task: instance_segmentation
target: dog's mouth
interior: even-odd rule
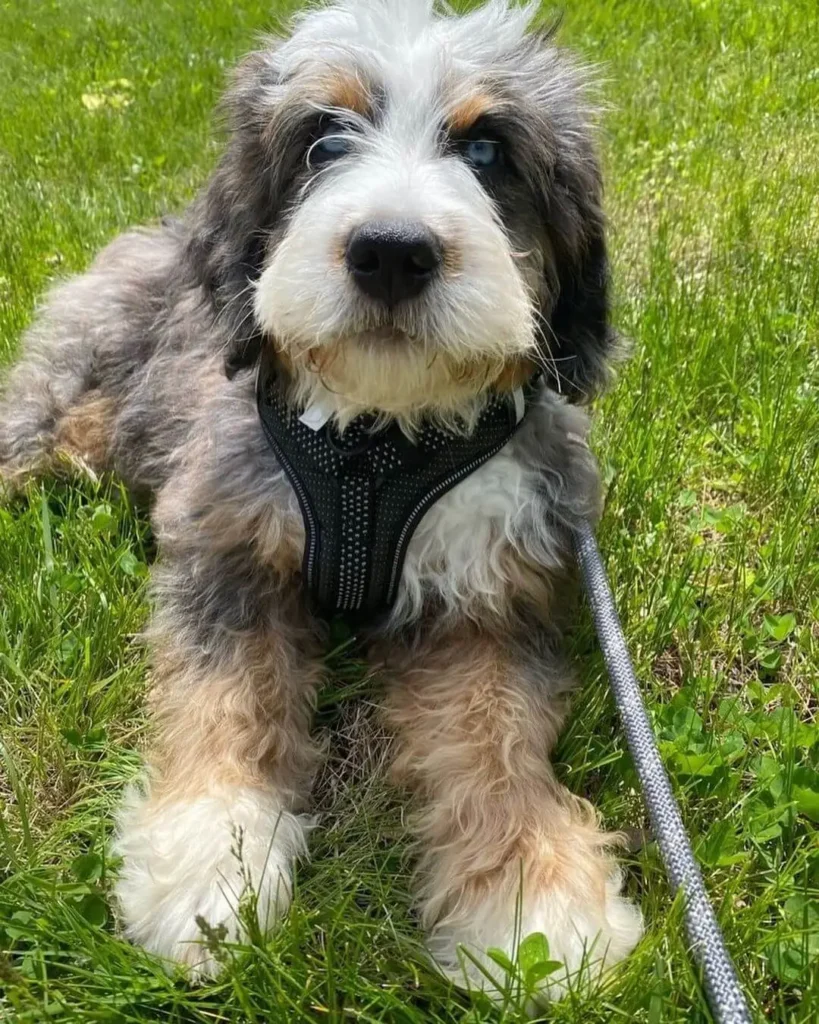
[[[356,354],[372,356],[383,356],[391,351],[425,351],[428,345],[424,338],[392,323],[385,323],[364,327],[359,327],[310,340],[294,341],[277,337],[272,341],[279,355],[294,363],[311,364],[330,362],[346,356],[354,358]]]
[[[386,324],[381,326],[362,331],[353,336],[351,340],[365,348],[376,347],[407,345],[418,345],[423,343],[419,337],[394,325]]]

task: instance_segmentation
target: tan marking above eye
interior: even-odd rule
[[[450,112],[448,116],[448,124],[450,132],[454,135],[464,135],[484,116],[496,106],[496,102],[492,96],[485,92],[477,92],[458,103]]]
[[[325,100],[330,106],[351,111],[363,116],[367,116],[371,113],[373,101],[372,94],[366,83],[356,76],[347,72],[340,70],[329,75],[325,82],[326,89]]]

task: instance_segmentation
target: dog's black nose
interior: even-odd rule
[[[417,297],[434,277],[442,261],[441,246],[433,233],[420,223],[377,221],[367,223],[354,230],[349,239],[346,251],[346,260],[349,271],[359,287],[370,297],[392,306],[402,301]]]

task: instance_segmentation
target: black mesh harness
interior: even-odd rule
[[[501,450],[521,423],[537,392],[537,378],[515,393],[492,395],[469,436],[449,432],[431,423],[424,424],[411,442],[395,423],[376,429],[374,416],[359,416],[340,434],[333,425],[311,415],[310,410],[300,416],[285,399],[273,362],[265,359],[260,368],[257,389],[258,409],[265,435],[297,496],[306,530],[302,581],[317,611],[328,618],[339,613],[352,620],[370,620],[389,610],[395,601],[408,544],[421,518],[435,501]]]

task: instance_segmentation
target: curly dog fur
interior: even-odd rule
[[[235,910],[245,886],[254,886],[261,927],[273,927],[288,906],[293,860],[306,852],[310,787],[322,753],[311,735],[311,713],[322,674],[323,627],[307,610],[299,582],[303,532],[297,501],[263,436],[254,399],[254,366],[263,349],[273,350],[296,407],[320,403],[341,427],[363,410],[400,423],[409,435],[423,417],[435,417],[453,430],[469,430],[488,393],[513,389],[540,366],[543,386],[536,406],[504,450],[432,507],[412,539],[390,619],[363,634],[387,681],[383,715],[395,735],[395,778],[413,798],[419,847],[418,898],[432,953],[443,969],[479,985],[485,979],[460,947],[480,960],[489,946],[513,951],[518,935],[542,930],[567,973],[551,975],[543,996],[556,995],[585,962],[596,970],[625,956],[640,936],[639,912],[619,894],[620,878],[591,808],[557,782],[547,756],[559,730],[571,674],[559,650],[571,582],[571,526],[598,510],[599,488],[582,406],[606,381],[615,339],[608,325],[607,270],[599,176],[581,70],[532,24],[533,9],[497,0],[458,18],[423,0],[344,0],[301,16],[288,37],[269,41],[240,65],[227,96],[230,142],[212,178],[183,218],[115,239],[86,274],[53,290],[5,384],[0,416],[0,476],[9,489],[39,474],[89,469],[117,473],[136,494],[149,496],[161,555],[152,575],[155,610],[151,628],[154,732],[144,786],[129,792],[115,840],[124,860],[118,890],[127,932],[134,941],[203,975],[218,969],[199,940],[199,917],[242,934]],[[441,267],[421,294],[399,303],[377,303],[353,282],[346,245],[351,231],[373,220],[421,225],[436,238]]]

